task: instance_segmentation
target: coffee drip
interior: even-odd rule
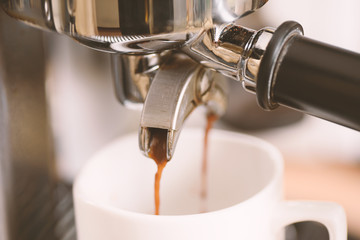
[[[154,160],[157,166],[157,171],[155,175],[154,191],[155,207],[155,215],[160,215],[160,184],[162,176],[163,171],[168,162],[166,146],[167,138],[167,129],[151,128],[149,130],[151,134],[150,145],[150,150],[148,154],[149,157]],[[209,133],[212,128],[214,123],[218,118],[217,114],[209,113],[207,116],[207,123],[205,128],[204,137],[203,152],[201,174],[201,179],[200,196],[202,203],[200,212],[205,212],[206,208],[205,204],[207,196],[207,190],[208,186],[207,182],[208,162],[208,147]]]
[[[209,135],[210,131],[213,127],[214,122],[218,119],[218,116],[210,112],[207,116],[207,123],[205,129],[204,139],[203,152],[202,165],[201,180],[200,197],[201,195],[202,204],[201,208],[202,208],[200,212],[205,212],[206,210],[206,201],[208,193],[208,183],[207,179],[208,175],[208,159]]]
[[[148,130],[151,132],[150,149],[148,156],[154,160],[157,165],[157,171],[155,175],[154,193],[155,195],[155,215],[159,215],[160,199],[160,182],[163,170],[165,167],[168,161],[166,153],[167,130],[163,129],[156,128],[152,128]]]

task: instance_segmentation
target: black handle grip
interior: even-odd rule
[[[259,84],[268,84],[271,88],[271,100],[276,103],[300,110],[307,113],[360,131],[360,54],[342,49],[309,39],[299,34],[296,34],[285,41],[276,60],[272,59],[274,66],[272,69],[271,80],[260,79]],[[273,43],[273,46],[269,43],[269,47],[274,47],[277,44]],[[258,99],[265,97],[258,95]],[[260,72],[267,69],[261,69],[260,65]]]

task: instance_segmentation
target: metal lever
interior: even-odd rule
[[[167,140],[167,160],[172,158],[179,135],[184,122],[191,112],[198,106],[203,104],[212,112],[221,116],[225,111],[226,107],[226,83],[222,76],[210,70],[204,68],[200,65],[183,54],[173,54],[169,60],[159,69],[153,80],[147,95],[144,105],[140,122],[139,140],[140,150],[148,157],[151,135],[150,128],[168,129]]]

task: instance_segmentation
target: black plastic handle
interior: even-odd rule
[[[321,118],[358,130],[360,130],[360,54],[349,51],[306,38],[300,34],[294,34],[289,37],[284,37],[292,31],[285,31],[288,29],[301,28],[293,22],[287,22],[276,31],[266,50],[263,60],[268,62],[261,63],[257,85],[259,104],[265,108],[269,109],[278,104],[290,107]],[[278,42],[284,40],[279,48]],[[269,97],[272,102],[269,106]]]

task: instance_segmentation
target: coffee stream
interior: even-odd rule
[[[205,130],[204,138],[203,153],[202,165],[201,182],[201,186],[200,191],[202,204],[201,208],[201,212],[206,212],[206,203],[207,195],[208,183],[207,178],[208,169],[207,171],[208,165],[208,145],[209,133],[212,128],[214,123],[218,118],[218,116],[214,114],[211,113],[207,115],[207,122]]]
[[[162,174],[162,172],[168,161],[166,152],[167,153],[166,149],[167,141],[167,129],[149,128],[151,138],[150,141],[150,146],[149,157],[153,159],[157,165],[157,172],[155,176],[155,187],[154,185],[155,193],[155,215],[159,215],[160,197],[160,182]]]
[[[150,150],[148,156],[154,160],[157,165],[157,171],[155,177],[155,184],[154,188],[155,200],[155,215],[159,215],[160,199],[160,182],[163,170],[166,165],[168,161],[166,152],[167,140],[167,129],[149,128],[151,138],[150,141]],[[207,161],[208,141],[209,133],[212,127],[214,122],[218,119],[218,116],[214,114],[207,114],[207,124],[205,129],[204,142],[204,149],[202,162],[201,183],[201,188],[200,192],[203,205],[201,211],[202,212],[206,212],[205,203],[207,195],[207,171],[208,159]]]

